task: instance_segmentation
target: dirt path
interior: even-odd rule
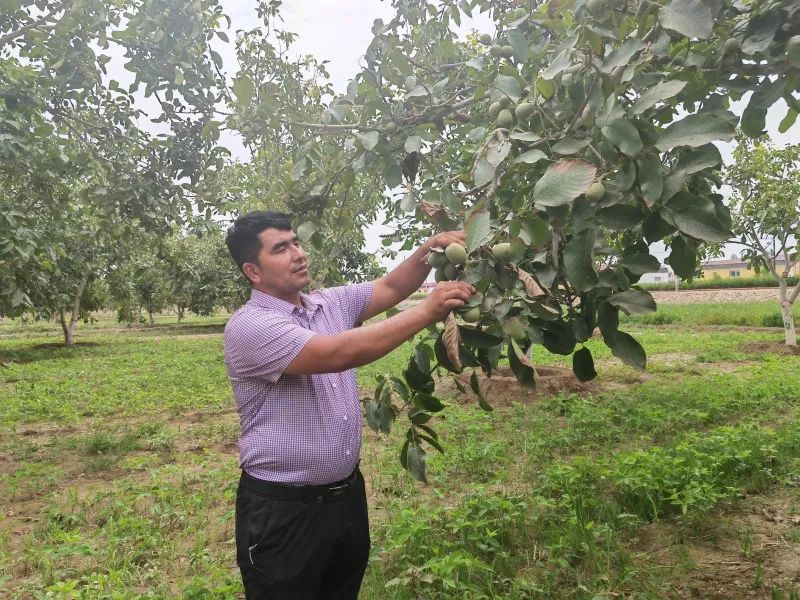
[[[734,289],[713,289],[669,291],[655,291],[651,292],[654,298],[658,304],[691,304],[714,303],[733,303],[742,304],[754,302],[777,301],[778,288],[738,288]]]

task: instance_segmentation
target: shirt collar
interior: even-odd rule
[[[296,314],[306,310],[309,316],[313,315],[322,304],[319,300],[302,292],[300,293],[301,301],[304,306],[301,307],[261,291],[254,288],[251,291],[250,302],[259,307],[287,314]]]

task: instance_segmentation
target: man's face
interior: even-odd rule
[[[258,264],[252,263],[245,263],[244,270],[253,283],[255,287],[263,289],[275,296],[280,297],[287,294],[294,294],[309,284],[311,280],[309,275],[307,257],[294,231],[284,231],[272,228],[268,228],[259,234],[262,246],[258,256]]]

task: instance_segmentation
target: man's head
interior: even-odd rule
[[[254,288],[285,299],[293,296],[310,282],[306,255],[292,229],[288,215],[271,211],[255,211],[237,218],[227,233],[226,243],[231,254],[237,264]]]

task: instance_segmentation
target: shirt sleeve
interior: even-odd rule
[[[361,317],[367,309],[373,293],[373,282],[362,283],[336,287],[325,290],[340,306],[347,326],[351,328],[361,321]]]
[[[303,328],[292,321],[288,316],[277,314],[271,314],[243,319],[239,319],[225,328],[225,354],[232,372],[238,377],[262,379],[272,383],[276,383],[290,363],[294,360],[311,338],[315,336],[316,332]]]

